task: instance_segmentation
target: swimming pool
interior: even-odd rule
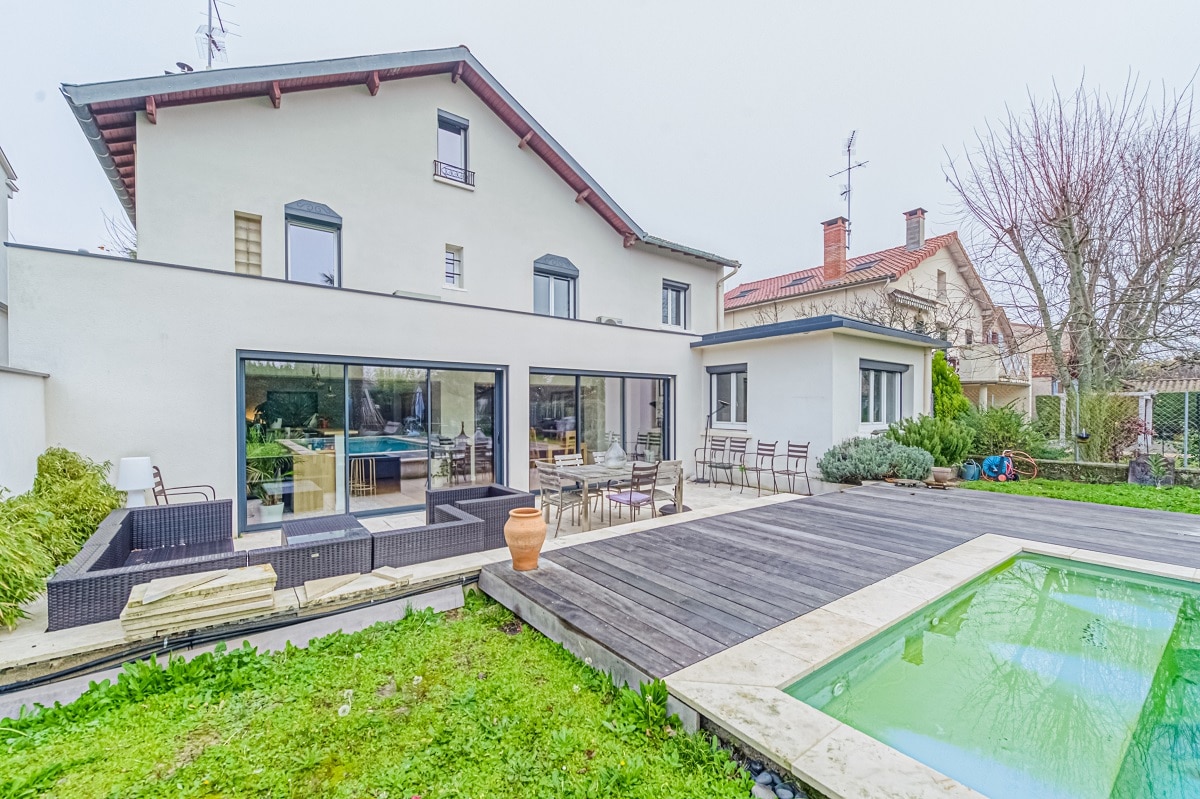
[[[419,451],[428,449],[424,441],[414,441],[393,436],[352,436],[347,439],[347,453],[352,455],[380,454]],[[317,449],[322,448],[311,441],[307,444],[310,449]],[[315,439],[323,443],[331,441],[331,439]]]
[[[994,799],[1142,799],[1200,797],[1200,592],[1194,584],[1039,555],[1019,555],[922,609],[785,689],[789,695]]]

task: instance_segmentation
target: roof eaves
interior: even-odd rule
[[[16,191],[15,181],[17,180],[17,176],[11,164],[3,150],[0,148],[0,169],[3,173],[6,184],[10,187],[12,191]]]
[[[740,262],[708,252],[696,249],[658,237],[647,234],[643,234],[640,238],[641,242],[648,246],[666,250],[679,254],[706,261],[720,266],[732,268],[740,268]]]
[[[134,201],[121,177],[117,166],[88,105],[75,103],[68,94],[64,84],[62,91],[88,142],[95,154],[114,189],[131,222],[136,226],[136,209]]]
[[[716,332],[702,336],[700,340],[692,343],[690,347],[695,348],[830,330],[844,329],[902,340],[929,347],[943,349],[949,346],[949,342],[921,334],[882,326],[834,314]]]
[[[810,297],[825,293],[849,288],[891,282],[894,276],[884,275],[860,281],[840,282],[829,284],[822,284],[818,287],[811,289],[779,295],[732,306],[726,304],[726,310],[738,310],[771,303]],[[742,286],[729,291],[734,292],[742,291]],[[736,298],[732,297],[727,303]]]

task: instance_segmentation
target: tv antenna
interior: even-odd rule
[[[852,188],[851,181],[853,170],[867,166],[867,161],[852,162],[856,151],[855,146],[857,131],[853,130],[847,139],[844,148],[846,159],[847,167],[830,175],[831,179],[840,175],[845,175],[845,182],[840,196],[844,198],[846,203],[847,234],[849,237],[849,221],[851,217],[851,204]]]
[[[228,58],[226,38],[230,33],[228,26],[235,24],[225,21],[221,16],[220,5],[233,6],[223,0],[206,0],[206,9],[207,21],[196,30],[196,42],[198,54],[205,60],[205,69],[211,69],[214,61],[227,62]]]

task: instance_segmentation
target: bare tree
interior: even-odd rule
[[[1165,91],[1156,102],[1131,77],[1120,94],[1110,97],[1081,85],[1066,96],[1056,88],[1047,102],[1029,96],[1028,105],[985,129],[958,164],[951,160],[945,173],[984,246],[978,258],[993,285],[1002,287],[1018,320],[1044,331],[1060,379],[1066,383],[1076,373],[1083,390],[1106,387],[1127,374],[1137,359],[1194,349],[1200,314],[1200,137],[1193,127],[1193,87],[1173,96]]]
[[[137,235],[136,230],[126,217],[113,217],[102,211],[104,219],[105,231],[104,243],[98,246],[99,249],[112,254],[131,259],[137,259]]]

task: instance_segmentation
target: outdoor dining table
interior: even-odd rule
[[[560,476],[578,481],[582,487],[581,529],[585,532],[591,530],[589,493],[591,484],[605,484],[612,481],[628,480],[632,478],[632,469],[636,466],[653,466],[653,463],[631,461],[620,467],[610,467],[603,464],[595,464],[575,466],[559,466],[558,471]],[[683,508],[683,475],[681,471],[674,487],[675,508]]]

